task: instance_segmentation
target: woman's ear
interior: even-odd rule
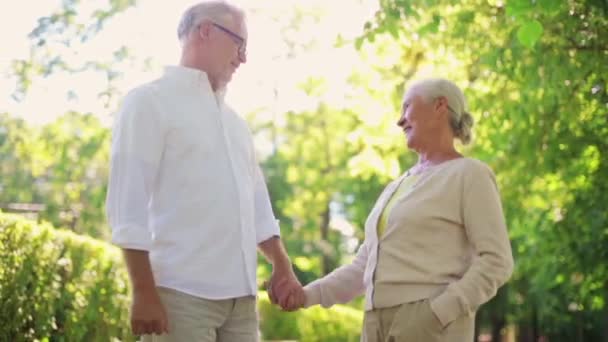
[[[447,98],[444,96],[439,96],[436,100],[434,109],[439,112],[449,112],[449,108]]]

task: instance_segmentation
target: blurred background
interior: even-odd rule
[[[248,62],[240,67],[229,89],[227,100],[249,122],[271,194],[275,214],[281,220],[282,236],[301,282],[309,282],[350,261],[363,238],[363,222],[383,187],[416,161],[397,125],[402,93],[413,80],[425,77],[446,77],[463,87],[476,122],[473,145],[458,148],[465,154],[488,163],[497,175],[516,262],[514,277],[477,313],[477,341],[608,341],[608,0],[337,0],[234,0],[248,12]],[[111,126],[114,113],[128,89],[160,76],[163,66],[178,63],[180,49],[175,30],[180,16],[193,0],[24,0],[4,6],[0,18],[0,232],[0,341],[86,341],[133,340],[128,331],[128,285],[119,252],[107,243],[110,233],[104,213]],[[362,300],[327,310],[315,308],[287,314],[272,308],[262,291],[260,297],[261,333],[264,340],[358,341],[362,315]],[[260,258],[259,282],[269,278],[271,268]]]

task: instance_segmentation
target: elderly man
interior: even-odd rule
[[[178,36],[182,44],[181,65],[167,68],[161,78],[136,88],[127,95],[117,116],[113,130],[110,179],[106,206],[114,243],[122,247],[133,289],[131,321],[133,334],[144,335],[144,341],[257,341],[256,286],[257,246],[273,265],[272,286],[273,299],[279,302],[299,298],[296,302],[303,301],[304,295],[279,237],[279,228],[272,211],[265,183],[255,157],[252,138],[246,124],[224,101],[225,88],[237,68],[246,61],[247,31],[242,10],[221,1],[207,1],[193,6],[184,13],[178,28]]]

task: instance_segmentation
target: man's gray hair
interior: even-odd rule
[[[438,78],[420,80],[411,86],[412,89],[416,89],[423,98],[428,101],[443,97],[447,99],[450,115],[450,124],[456,137],[461,140],[463,144],[467,144],[471,141],[472,135],[472,128],[474,124],[474,120],[472,116],[468,111],[466,99],[461,89],[454,83],[446,79]]]
[[[211,0],[198,3],[190,7],[183,13],[177,29],[177,33],[179,40],[183,43],[193,29],[194,29],[206,19],[217,22],[222,23],[227,15],[231,15],[236,18],[241,19],[245,19],[245,12],[241,9],[223,0]]]

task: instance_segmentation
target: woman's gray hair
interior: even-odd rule
[[[455,136],[465,145],[471,142],[472,136],[472,128],[474,124],[474,120],[472,116],[468,111],[466,99],[461,89],[455,84],[447,79],[437,78],[426,79],[416,82],[411,88],[416,89],[423,98],[428,101],[434,100],[440,97],[446,97],[448,104],[448,109],[450,113],[450,124]]]
[[[231,15],[235,18],[240,19],[245,19],[245,12],[241,9],[223,0],[210,0],[198,3],[188,8],[183,14],[177,28],[177,33],[179,40],[183,43],[193,29],[202,23],[206,19],[222,24],[226,15]]]

